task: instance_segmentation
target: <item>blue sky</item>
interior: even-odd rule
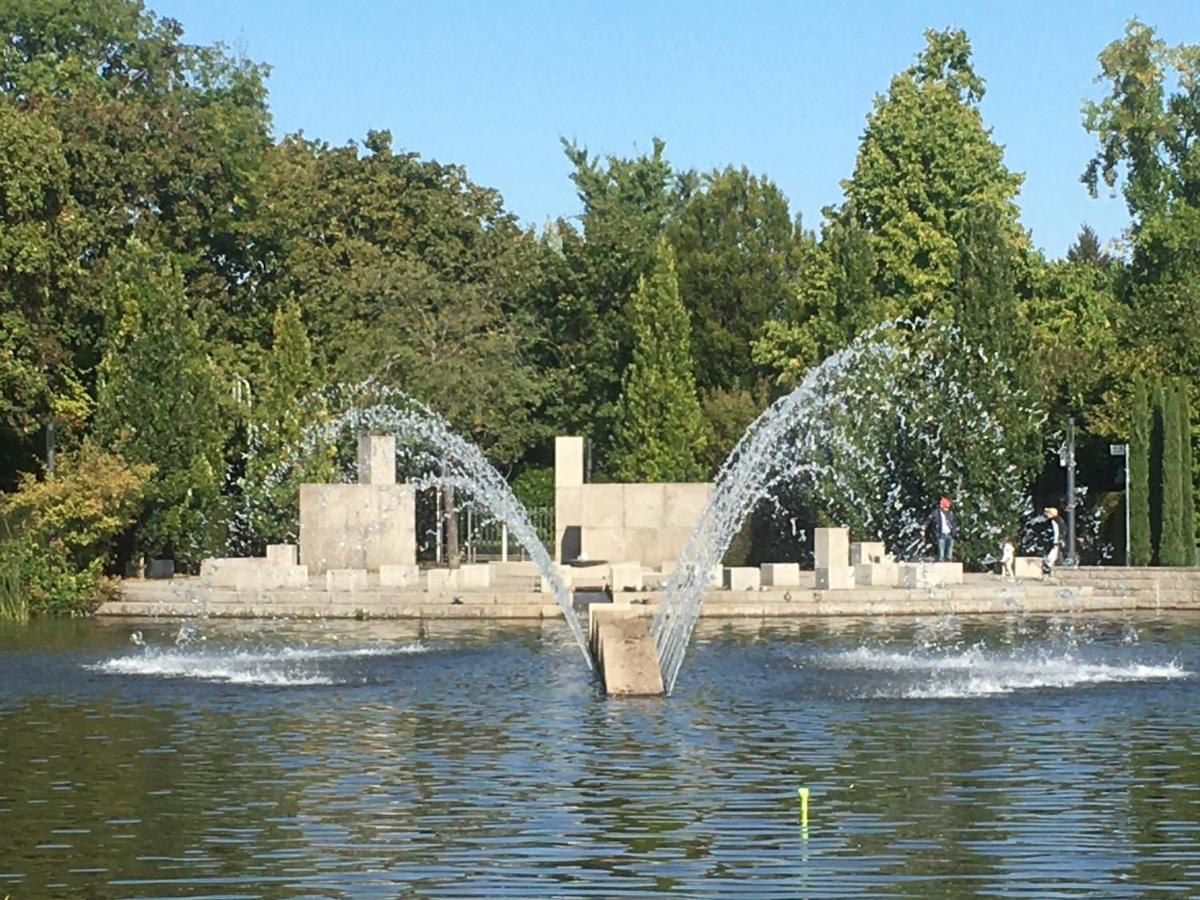
[[[811,228],[825,205],[839,201],[873,98],[921,50],[925,27],[963,26],[974,44],[976,69],[988,82],[982,111],[1011,168],[1027,175],[1020,202],[1035,244],[1053,256],[1062,255],[1086,220],[1108,241],[1127,224],[1123,200],[1090,198],[1078,179],[1096,144],[1081,126],[1080,102],[1101,97],[1096,56],[1134,14],[1155,27],[1169,43],[1200,42],[1200,2],[834,2],[534,2],[395,2],[284,0],[147,0],[150,10],[180,20],[191,43],[224,42],[235,51],[271,65],[270,100],[278,135],[299,131],[335,144],[362,139],[370,128],[389,128],[397,148],[466,166],[474,181],[500,190],[509,209],[531,225],[580,212],[559,138],[574,139],[595,153],[627,155],[650,148],[653,136],[663,137],[675,167],[705,170],[735,164],[772,177]]]

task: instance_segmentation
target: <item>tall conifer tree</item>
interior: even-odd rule
[[[704,476],[698,457],[705,443],[705,432],[693,371],[689,317],[679,294],[673,250],[665,239],[659,239],[652,273],[640,279],[629,306],[630,326],[633,337],[633,357],[622,378],[622,391],[617,410],[612,466],[618,478],[627,481],[692,481]]]
[[[1163,386],[1161,397],[1162,405],[1163,435],[1161,474],[1162,506],[1162,519],[1159,558],[1160,566],[1180,566],[1186,563],[1182,539],[1183,494],[1182,487],[1182,448],[1179,409],[1174,382],[1168,381]]]
[[[1194,565],[1196,561],[1196,514],[1194,488],[1194,474],[1190,407],[1187,382],[1181,380],[1177,387],[1180,429],[1181,531],[1181,543],[1184,556],[1183,565]]]
[[[1150,505],[1150,444],[1151,418],[1147,385],[1143,380],[1135,384],[1130,432],[1128,469],[1129,475],[1128,495],[1129,499],[1129,539],[1130,557],[1126,564],[1137,566],[1150,565],[1152,555]]]

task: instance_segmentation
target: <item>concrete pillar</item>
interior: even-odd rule
[[[361,435],[358,440],[358,484],[389,485],[396,483],[395,462],[395,435]]]
[[[824,569],[844,567],[850,565],[849,554],[849,528],[815,528],[814,569]]]
[[[555,440],[555,527],[554,558],[556,562],[568,562],[578,558],[582,549],[582,495],[584,480],[584,438],[575,436],[557,436]]]

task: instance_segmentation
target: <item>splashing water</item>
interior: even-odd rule
[[[870,330],[808,372],[800,386],[776,402],[751,424],[719,471],[700,520],[687,542],[651,626],[667,691],[672,692],[710,578],[746,517],[762,502],[772,500],[783,485],[808,486],[834,516],[856,512],[864,531],[887,537],[894,548],[918,546],[924,527],[924,510],[908,496],[885,434],[903,434],[928,458],[942,461],[937,477],[944,490],[963,492],[961,474],[950,469],[941,425],[904,420],[919,409],[904,392],[944,390],[961,414],[954,427],[986,448],[1003,448],[1004,422],[994,414],[990,404],[961,385],[944,363],[955,358],[947,349],[993,368],[999,383],[1008,371],[980,349],[962,346],[957,328],[923,321],[887,323]],[[1018,468],[997,449],[991,467],[996,479],[975,497],[980,520],[963,524],[999,544],[1000,532],[986,523],[994,510],[1031,510],[1031,504]],[[1036,423],[1039,413],[1025,398],[1014,394],[1005,413]],[[901,385],[894,373],[921,374]],[[929,334],[936,341],[902,339]]]
[[[486,459],[480,449],[454,432],[443,418],[408,395],[370,379],[354,386],[336,388],[336,396],[325,399],[330,407],[346,409],[338,415],[307,429],[298,445],[290,450],[288,458],[267,475],[268,485],[282,482],[296,467],[297,463],[348,435],[395,434],[397,466],[410,475],[407,482],[417,488],[451,487],[470,496],[497,520],[505,522],[510,536],[520,542],[549,585],[590,670],[593,665],[586,638],[565,585],[523,506],[500,473]],[[230,530],[236,532],[252,519],[244,513]]]

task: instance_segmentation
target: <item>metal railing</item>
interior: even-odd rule
[[[467,562],[502,560],[523,560],[529,558],[528,552],[509,532],[505,523],[493,519],[483,520],[475,510],[468,508],[459,510],[457,514],[462,558]],[[551,554],[554,541],[554,507],[537,507],[527,510],[537,536]]]

